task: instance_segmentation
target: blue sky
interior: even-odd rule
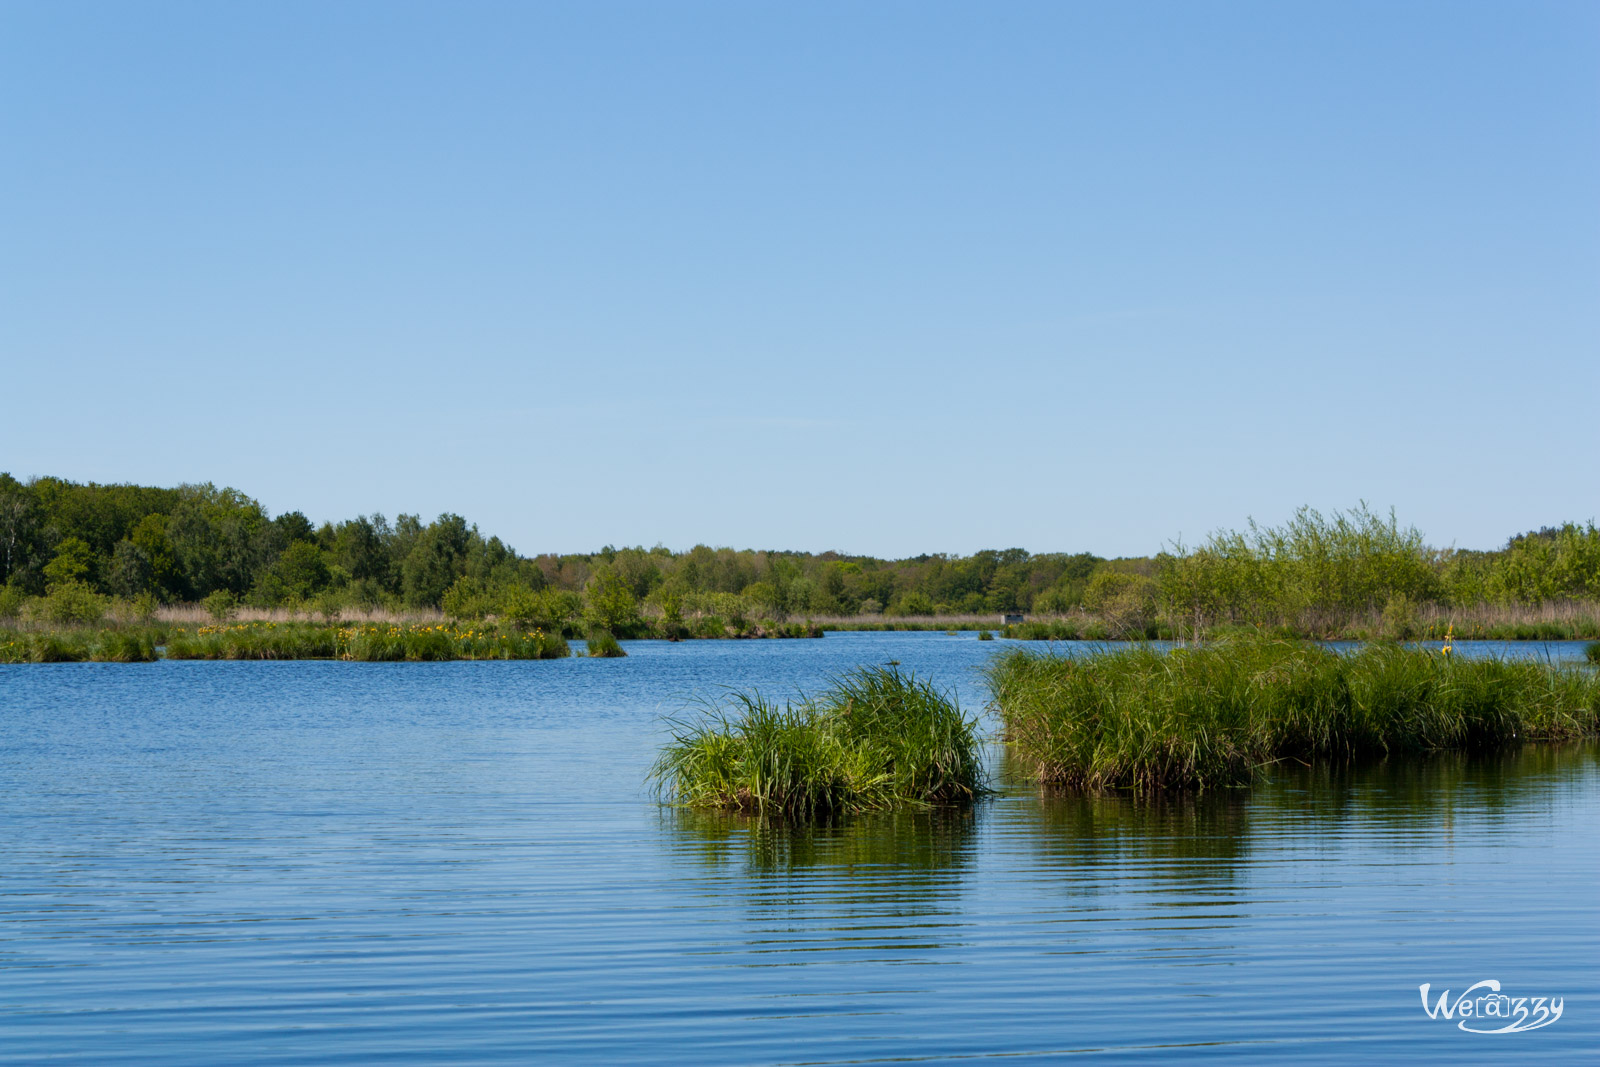
[[[656,542],[905,554],[995,547],[1139,554],[1254,517],[1276,523],[1299,505],[1393,507],[1437,543],[1487,548],[1528,527],[1600,513],[1600,4],[1580,3],[291,3],[0,3],[0,470],[100,481],[215,481],[319,520],[370,512],[459,512],[528,553]]]

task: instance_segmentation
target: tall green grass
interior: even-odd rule
[[[586,642],[587,656],[595,658],[619,658],[626,657],[627,653],[613,634],[603,630],[596,630],[591,632]]]
[[[1254,780],[1276,761],[1342,760],[1401,752],[1484,749],[1527,740],[1558,740],[1593,735],[1600,720],[1600,677],[1535,661],[1469,660],[1393,645],[1373,645],[1345,656],[1318,646],[1285,641],[1244,639],[1165,652],[1142,646],[1074,658],[1010,651],[993,660],[986,677],[1010,744],[1029,775],[1043,782],[1090,790],[1238,785]]]
[[[968,801],[986,792],[976,721],[963,715],[955,701],[927,683],[893,669],[861,668],[836,679],[831,689],[815,698],[777,705],[756,693],[741,693],[693,721],[678,721],[651,775],[664,794],[686,805],[809,818]]]
[[[561,658],[571,654],[566,641],[557,634],[480,626],[372,624],[343,627],[302,623],[243,623],[176,632],[168,641],[165,654],[172,659],[239,660],[279,660],[334,659],[375,662],[538,659]]]
[[[150,628],[135,628],[126,630],[0,631],[0,663],[54,663],[91,661],[132,663],[152,661],[157,658],[155,640]]]

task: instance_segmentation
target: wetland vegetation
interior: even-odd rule
[[[1379,642],[1345,653],[1298,641],[1238,638],[1218,643],[1163,651],[1144,645],[1085,656],[1051,656],[1014,648],[994,659],[987,672],[991,697],[1003,723],[1008,748],[1030,777],[1047,784],[1090,790],[1147,790],[1242,785],[1255,780],[1274,764],[1340,762],[1404,753],[1484,750],[1532,741],[1561,741],[1594,736],[1600,719],[1600,676],[1585,668],[1566,669],[1535,661],[1467,659],[1443,652]]]
[[[688,550],[605,547],[592,553],[524,555],[458,516],[372,515],[318,525],[296,510],[274,516],[243,492],[206,484],[172,488],[87,484],[47,477],[24,482],[0,473],[0,624],[30,630],[145,620],[194,621],[186,616],[284,621],[492,624],[575,637],[600,628],[620,639],[819,636],[823,629],[936,629],[993,627],[1001,613],[1031,616],[1006,634],[1014,638],[1084,640],[1208,636],[1244,631],[1322,638],[1416,638],[1445,633],[1493,639],[1600,639],[1600,529],[1570,522],[1517,535],[1492,552],[1433,548],[1416,529],[1362,507],[1326,515],[1304,508],[1283,526],[1218,532],[1195,547],[1173,544],[1149,557],[1108,559],[1089,552],[1030,553],[1019,548],[889,559],[835,552],[756,551],[698,545]]]
[[[846,674],[818,697],[778,704],[757,693],[740,693],[698,716],[672,723],[672,735],[651,775],[665,796],[688,806],[810,818],[968,802],[987,792],[976,719],[965,716],[952,696],[894,668],[865,667]]]

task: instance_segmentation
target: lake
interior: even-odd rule
[[[630,642],[628,659],[421,664],[177,662],[0,666],[0,1063],[855,1063],[1090,1055],[1135,1062],[1200,1059],[1317,1062],[1579,1062],[1600,1050],[1600,751],[1593,743],[1333,771],[1290,767],[1251,790],[1155,802],[1046,796],[1009,778],[996,745],[997,796],[968,812],[870,817],[832,828],[790,828],[660,806],[644,780],[670,716],[733,685],[780,695],[821,689],[831,673],[892,660],[982,708],[981,665],[1008,642],[906,632],[831,634],[822,640]],[[1560,997],[1562,1018],[1530,1032],[1479,1035],[1424,1013],[1419,985],[1456,996],[1487,978],[1512,997]],[[1509,650],[1570,660],[1581,646],[1554,644]],[[1463,655],[1508,650],[1457,644]]]

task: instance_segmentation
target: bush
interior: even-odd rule
[[[1386,603],[1382,613],[1381,630],[1385,638],[1395,641],[1410,641],[1416,637],[1420,629],[1417,608],[1410,598],[1404,594],[1397,594],[1390,597]]]
[[[1103,569],[1092,577],[1084,594],[1083,603],[1086,610],[1101,617],[1108,628],[1118,637],[1133,637],[1144,633],[1154,620],[1157,586],[1155,581],[1145,576]]]
[[[496,598],[476,579],[469,576],[461,576],[444,594],[441,601],[442,612],[448,617],[458,621],[471,621],[480,620],[497,611]]]
[[[633,635],[642,628],[637,599],[627,581],[615,571],[606,570],[597,575],[586,591],[586,614],[591,628],[603,630],[610,634]]]
[[[28,599],[25,591],[15,584],[9,584],[0,587],[0,619],[11,620],[19,616]]]
[[[38,605],[38,612],[47,621],[58,624],[91,625],[100,622],[106,612],[108,603],[106,598],[94,592],[90,586],[81,581],[72,580],[55,584]]]
[[[209,594],[201,601],[201,605],[212,619],[219,623],[223,623],[233,618],[236,613],[237,601],[233,594],[227,590],[216,590]]]
[[[695,620],[693,624],[693,632],[696,637],[705,638],[721,638],[727,636],[727,628],[723,619],[716,615],[706,615]]]
[[[935,606],[930,598],[925,594],[913,590],[894,599],[885,614],[892,616],[925,616],[934,614]]]

